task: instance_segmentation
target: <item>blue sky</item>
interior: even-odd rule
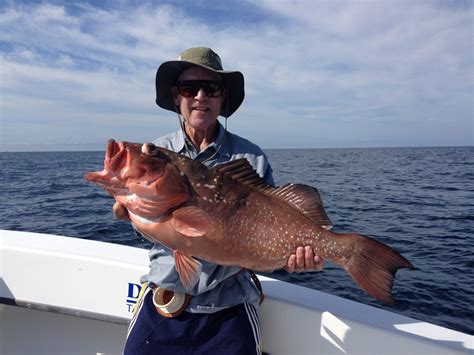
[[[175,58],[183,49],[194,46],[209,46],[220,54],[225,68],[243,71],[246,81],[246,98],[243,105],[229,120],[229,130],[248,138],[264,148],[360,147],[474,145],[474,66],[473,61],[474,1],[314,1],[249,0],[245,1],[179,1],[30,1],[2,1],[0,8],[1,94],[0,98],[1,130],[1,150],[62,150],[103,149],[108,138],[140,142],[149,141],[178,128],[177,119],[172,113],[158,108],[154,102],[154,77],[159,63]]]

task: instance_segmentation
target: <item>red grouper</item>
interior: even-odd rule
[[[316,254],[344,268],[359,287],[381,302],[393,304],[391,290],[396,271],[400,268],[413,268],[411,263],[390,247],[366,236],[355,234],[338,234],[328,230],[331,223],[324,210],[318,191],[309,185],[289,184],[275,188],[267,184],[253,169],[246,159],[235,160],[210,169],[201,163],[179,154],[150,144],[140,144],[108,140],[103,171],[86,173],[85,179],[101,186],[128,210],[129,216],[136,229],[151,241],[160,243],[173,250],[177,271],[185,288],[189,290],[196,284],[202,268],[197,257],[219,265],[234,265],[257,271],[268,271],[284,267],[290,255],[300,246],[310,245]]]

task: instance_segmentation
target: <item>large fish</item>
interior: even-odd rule
[[[85,179],[100,185],[128,210],[129,216],[135,227],[147,238],[171,248],[174,252],[176,268],[186,289],[192,288],[197,282],[201,269],[199,258],[221,265],[234,265],[257,271],[268,271],[284,267],[290,255],[300,246],[311,245],[316,254],[343,267],[359,287],[378,300],[392,305],[391,289],[396,271],[400,268],[412,268],[411,263],[391,248],[373,239],[356,234],[339,234],[329,231],[330,222],[324,210],[319,194],[315,188],[299,184],[289,184],[279,187],[271,187],[255,172],[246,159],[235,160],[210,169],[201,163],[171,151],[148,144],[108,141],[103,171],[86,173]]]

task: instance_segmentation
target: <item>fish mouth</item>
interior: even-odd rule
[[[170,164],[171,158],[160,150],[160,148],[148,143],[143,144],[126,142],[117,142],[113,139],[109,139],[106,145],[103,169],[99,171],[86,173],[84,177],[86,181],[94,183],[102,187],[130,212],[138,216],[155,221],[161,221],[162,218],[166,218],[172,209],[188,201],[192,197],[188,186],[177,168]]]
[[[107,143],[104,163],[104,167],[102,171],[92,172],[86,173],[84,177],[86,181],[93,182],[104,186],[105,187],[115,185],[118,183],[115,180],[115,184],[110,181],[113,176],[116,176],[115,172],[118,171],[123,160],[122,158],[125,150],[124,144],[121,142],[117,143],[114,139],[109,139]]]
[[[117,142],[113,139],[109,139],[106,146],[105,157],[102,171],[89,173],[85,175],[87,181],[98,183],[106,187],[125,187],[131,184],[146,189],[153,184],[159,183],[160,179],[164,172],[164,169],[154,169],[158,166],[161,167],[159,163],[155,163],[152,168],[146,166],[146,158],[154,153],[153,149],[158,149],[150,144],[140,144],[124,142]]]
[[[120,143],[118,143],[113,139],[109,139],[107,143],[106,150],[106,159],[108,160],[112,158],[124,148],[122,147],[120,147]]]
[[[107,143],[105,158],[104,164],[104,168],[108,170],[115,170],[121,162],[123,154],[125,151],[125,147],[123,142],[117,142],[113,139],[109,139]]]

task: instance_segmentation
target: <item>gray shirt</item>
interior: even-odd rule
[[[246,302],[257,305],[259,301],[259,293],[247,272],[240,272],[241,268],[234,266],[222,266],[210,263],[201,259],[202,267],[202,272],[199,280],[192,290],[186,290],[193,295],[187,311],[195,313],[211,313],[229,307]],[[210,167],[230,161],[242,158],[246,158],[260,176],[264,178],[269,184],[274,185],[271,168],[266,156],[258,146],[245,139],[226,131],[222,125],[218,122],[218,135],[216,140],[202,151],[198,152],[192,143],[184,134],[182,130],[169,134],[154,141],[155,145],[177,152],[199,161]],[[150,282],[167,289],[179,292],[186,292],[176,270],[172,251],[160,244],[154,244],[149,254],[151,262],[149,274],[142,277],[142,282]]]

